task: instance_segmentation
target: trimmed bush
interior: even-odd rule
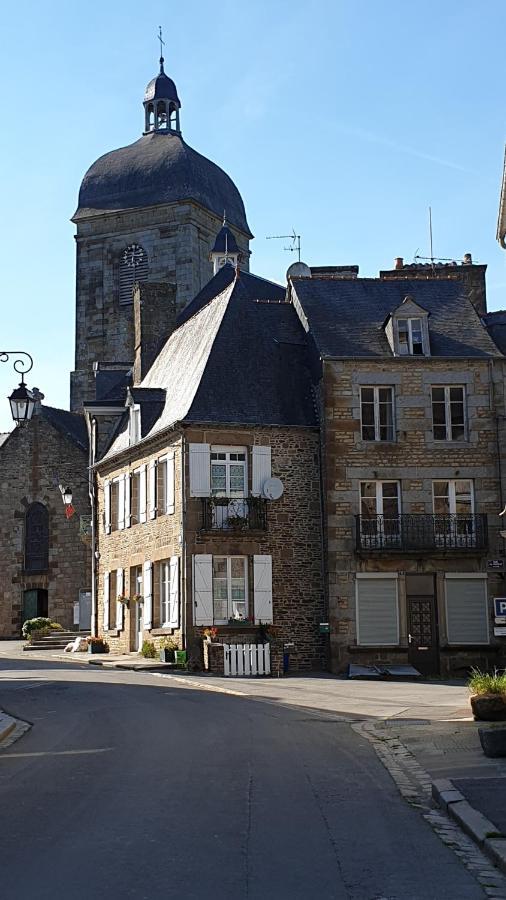
[[[155,645],[153,641],[148,640],[144,640],[141,651],[141,655],[145,658],[153,659],[157,657],[157,653]]]
[[[46,617],[37,617],[25,621],[22,628],[22,634],[24,638],[29,638],[35,632],[40,632],[42,631],[48,634],[54,630],[63,630],[61,625]]]

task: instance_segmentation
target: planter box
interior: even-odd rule
[[[106,653],[108,652],[107,648],[102,645],[90,644],[88,644],[88,654],[101,654]]]
[[[175,652],[174,650],[166,649],[160,649],[159,653],[159,657],[161,661],[167,663],[176,661],[174,656]]]
[[[479,728],[478,731],[482,747],[485,755],[493,758],[506,757],[506,728],[502,727]]]
[[[478,720],[491,721],[506,721],[506,695],[496,694],[491,694],[487,695],[477,695],[471,696],[470,700],[474,718]]]

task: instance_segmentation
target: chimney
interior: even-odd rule
[[[471,253],[465,253],[463,259],[463,264],[466,265],[472,265],[472,257]]]
[[[140,384],[161,348],[176,326],[176,283],[145,283],[135,285],[133,294],[134,308],[134,357],[133,380],[134,386]]]
[[[404,262],[402,257],[396,257],[395,260],[395,268],[396,270],[401,269],[404,267]]]

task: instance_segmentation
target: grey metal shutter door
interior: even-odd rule
[[[488,627],[487,579],[462,579],[446,579],[445,585],[446,589],[447,632],[449,643],[455,644],[466,643],[476,644],[489,642]]]
[[[372,579],[357,579],[357,619],[358,643],[362,645],[395,645],[399,644],[398,622],[397,579],[370,578]]]

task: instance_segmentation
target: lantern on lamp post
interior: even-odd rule
[[[33,394],[27,387],[24,380],[24,375],[32,369],[33,365],[33,359],[26,351],[0,351],[0,362],[7,362],[11,356],[17,357],[13,363],[13,367],[15,371],[22,375],[22,379],[19,385],[8,398],[10,404],[12,417],[16,425],[22,425],[29,421],[32,417],[35,406],[35,398]],[[26,361],[23,357],[27,357]]]

